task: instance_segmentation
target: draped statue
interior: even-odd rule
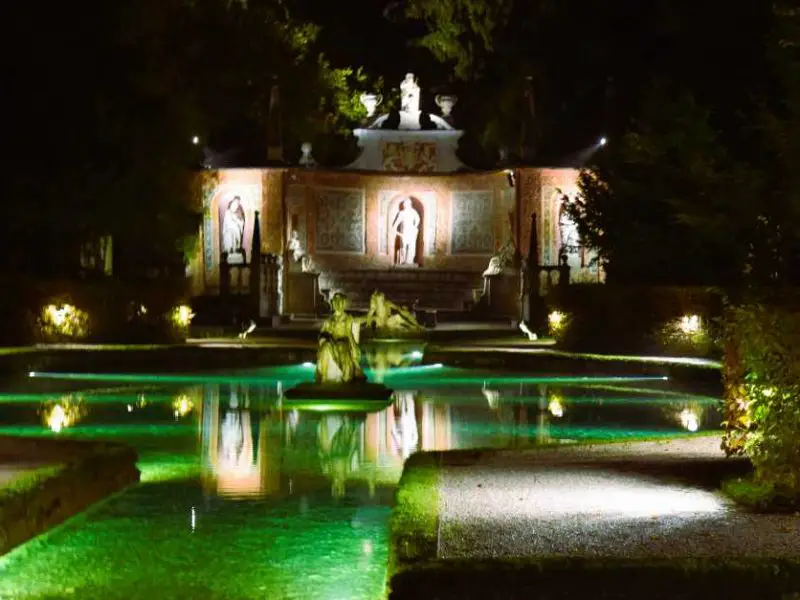
[[[333,313],[324,323],[320,331],[317,359],[317,366],[315,379],[319,383],[344,383],[354,381],[366,381],[360,366],[361,353],[359,346],[360,329],[361,321],[346,313],[347,299],[343,294],[337,293],[331,298],[331,306]]]

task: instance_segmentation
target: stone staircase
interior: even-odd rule
[[[475,290],[479,291],[483,290],[483,280],[481,272],[397,268],[381,270],[354,270],[327,272],[320,277],[319,290],[325,296],[332,289],[345,293],[350,301],[350,306],[357,309],[368,307],[370,297],[374,291],[378,290],[384,293],[388,299],[397,304],[411,307],[416,303],[418,308],[457,311],[469,311],[474,303]]]

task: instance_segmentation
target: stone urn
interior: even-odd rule
[[[444,118],[448,118],[451,116],[451,112],[453,108],[457,102],[457,96],[453,95],[437,95],[435,98],[435,102],[440,109]]]
[[[383,99],[381,95],[374,94],[370,93],[362,93],[360,97],[360,101],[367,111],[367,117],[372,117],[375,113],[377,108],[381,103]]]

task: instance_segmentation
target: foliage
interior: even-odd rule
[[[40,334],[45,341],[79,340],[89,336],[89,315],[84,311],[70,303],[68,300],[54,300],[43,307],[38,322]]]
[[[448,85],[461,98],[455,109],[456,118],[470,125],[465,135],[462,152],[472,152],[470,158],[485,166],[496,165],[498,148],[507,148],[510,159],[530,158],[533,151],[539,161],[558,160],[585,147],[588,138],[594,138],[598,127],[597,116],[603,109],[603,97],[609,73],[608,30],[619,16],[617,8],[576,1],[533,0],[528,2],[510,0],[412,0],[406,4],[405,18],[423,27],[416,44],[429,50],[434,58],[453,70],[456,80]],[[576,11],[581,13],[581,19],[575,19]]]
[[[744,269],[747,248],[743,241],[752,238],[753,232],[747,228],[754,220],[752,197],[758,197],[758,177],[727,154],[714,130],[710,112],[699,104],[691,93],[660,82],[650,90],[640,116],[633,121],[627,133],[601,151],[594,164],[580,174],[581,198],[568,207],[586,244],[596,249],[605,265],[609,282],[692,284],[724,283],[736,280]]]
[[[704,318],[699,315],[690,315],[686,314],[669,320],[663,326],[658,333],[663,351],[668,355],[683,356],[711,356],[716,354],[720,344],[719,335],[719,318]]]
[[[548,302],[569,316],[569,321],[558,340],[559,346],[573,351],[657,355],[682,355],[712,357],[718,355],[719,347],[716,319],[722,315],[721,297],[717,291],[698,287],[636,286],[577,284],[571,285],[548,298]],[[697,336],[686,336],[678,327],[686,315],[697,315],[706,329]]]
[[[738,47],[727,55],[708,57],[699,63],[647,83],[642,101],[636,103],[607,148],[596,155],[581,177],[583,200],[573,207],[573,216],[584,239],[597,249],[606,264],[609,281],[623,281],[736,285],[744,274],[749,282],[758,284],[796,281],[800,273],[796,267],[800,249],[800,180],[795,166],[800,158],[800,146],[797,142],[800,127],[797,42],[800,38],[795,12],[771,15],[767,4],[742,3],[739,19],[748,19],[748,34],[741,40],[741,29],[727,28],[715,38],[715,45],[725,49],[735,35]],[[736,63],[733,52],[742,53],[744,48],[749,48],[737,70],[750,73],[747,94],[728,89],[708,69],[726,70]],[[679,30],[688,16],[677,13]]]
[[[800,429],[800,313],[786,304],[776,305],[771,302],[762,302],[730,307],[726,322],[725,392],[725,438],[723,446],[729,454],[746,454],[751,460],[756,470],[756,482],[789,492],[793,496],[800,496],[800,447],[797,443],[797,433]]]
[[[756,482],[745,476],[724,481],[721,488],[724,493],[741,505],[757,512],[796,511],[800,506],[800,500],[796,497],[786,495],[785,490],[776,489],[773,484]]]
[[[322,52],[318,43],[320,27],[313,23],[296,19],[284,3],[277,0],[260,0],[243,3],[230,3],[223,0],[207,0],[188,11],[185,35],[191,43],[186,66],[193,75],[189,88],[204,118],[204,136],[211,149],[224,150],[244,146],[263,154],[246,158],[262,163],[266,158],[265,146],[270,116],[270,101],[273,85],[279,85],[280,97],[281,140],[289,155],[298,154],[300,143],[307,141],[317,142],[332,136],[348,136],[351,125],[364,116],[365,112],[358,99],[358,91],[368,86],[366,75],[361,69],[350,67],[335,68]]]
[[[257,147],[257,157],[237,154],[236,161],[264,162],[270,93],[276,80],[281,86],[284,144],[291,149],[319,134],[341,134],[362,112],[354,87],[366,86],[366,75],[356,68],[333,68],[315,43],[319,28],[312,23],[295,21],[282,0],[252,0],[246,3],[223,0],[80,0],[43,9],[36,3],[20,4],[12,22],[17,30],[37,31],[36,52],[20,53],[5,99],[13,118],[6,132],[8,145],[14,149],[6,170],[4,218],[0,224],[0,270],[54,277],[76,274],[80,245],[107,235],[113,238],[114,274],[126,278],[163,276],[183,278],[186,258],[196,243],[201,210],[192,170],[200,164],[205,151]]]
[[[454,70],[457,76],[463,79],[469,79],[481,55],[494,49],[493,40],[497,31],[507,24],[511,9],[514,4],[513,0],[414,0],[406,4],[406,18],[424,22],[426,26],[426,32],[416,43],[429,50],[438,61],[454,63]]]

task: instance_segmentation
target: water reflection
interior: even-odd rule
[[[207,492],[226,497],[270,496],[302,494],[326,486],[336,499],[361,491],[372,498],[379,486],[393,486],[399,478],[405,461],[413,452],[443,450],[481,446],[514,447],[551,442],[550,420],[564,414],[562,396],[550,394],[545,387],[536,385],[534,397],[526,387],[508,391],[483,387],[479,391],[490,405],[476,403],[475,388],[454,390],[449,398],[440,391],[397,390],[389,407],[378,406],[373,410],[337,412],[318,412],[311,405],[300,409],[284,407],[279,385],[273,389],[240,384],[207,386],[203,389],[202,430],[204,480]]]
[[[719,416],[714,399],[691,397],[662,390],[603,386],[478,381],[425,388],[425,381],[409,382],[415,389],[397,389],[390,403],[381,405],[293,403],[282,396],[295,382],[270,379],[255,383],[232,379],[226,382],[208,383],[189,388],[164,387],[148,391],[146,396],[135,389],[117,398],[65,395],[39,406],[42,425],[61,436],[101,437],[109,430],[121,441],[138,431],[166,434],[169,426],[177,434],[190,436],[193,423],[197,425],[203,488],[208,495],[234,498],[307,496],[322,492],[327,496],[372,498],[392,489],[398,481],[405,461],[415,452],[489,447],[510,448],[574,440],[615,439],[694,432],[718,426]],[[412,348],[397,343],[394,348],[401,361],[411,361]],[[390,355],[384,352],[374,354],[386,365]],[[119,427],[108,430],[110,422]]]
[[[391,369],[406,368],[419,363],[424,355],[424,345],[417,341],[398,341],[385,343],[367,343],[361,345],[362,359],[370,373],[370,379],[382,384],[386,375]]]

